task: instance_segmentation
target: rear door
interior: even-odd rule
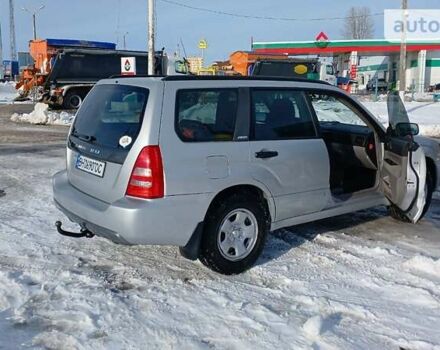
[[[381,172],[384,194],[390,201],[402,210],[404,214],[410,221],[414,223],[418,221],[422,214],[426,199],[426,159],[422,148],[415,141],[412,134],[402,135],[398,130],[399,123],[409,123],[409,117],[402,101],[397,93],[390,93],[387,100],[389,120],[388,137],[384,147],[384,155],[383,164]]]
[[[124,163],[128,156],[133,163],[137,155],[131,155],[130,151],[136,144],[143,123],[148,125],[151,121],[144,115],[153,115],[146,111],[148,101],[158,97],[159,84],[155,89],[129,85],[113,84],[99,84],[93,88],[78,111],[68,139],[67,167],[69,182],[79,190],[105,202],[112,202],[124,196],[131,170],[131,166],[124,170]],[[141,142],[155,141],[148,139],[148,133],[144,133]],[[149,104],[150,110],[155,104]],[[138,153],[136,148],[134,153]]]
[[[240,110],[240,100],[241,90],[229,81],[195,81],[191,83],[187,81],[166,82],[163,112],[160,130],[160,144],[163,160],[167,195],[182,195],[212,193],[217,193],[225,188],[242,183],[245,168],[249,158],[249,153],[247,133],[245,138],[237,137],[243,133],[238,134],[238,122],[243,114]]]
[[[258,181],[266,185],[273,195],[276,206],[276,221],[323,210],[328,205],[329,197],[329,174],[330,168],[328,155],[324,141],[318,137],[311,114],[302,92],[291,89],[263,88],[251,89],[251,110],[252,120],[251,124],[250,163],[252,176]]]

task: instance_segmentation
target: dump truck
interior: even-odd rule
[[[261,54],[251,51],[236,51],[229,55],[231,56],[229,58],[230,73],[246,76],[250,75],[253,67],[256,62],[260,60],[269,60],[273,61],[282,60],[280,61],[287,60],[289,57],[285,54]]]
[[[77,109],[96,82],[102,79],[121,74],[121,58],[135,57],[136,67],[135,71],[137,75],[147,75],[148,53],[141,51],[116,50],[116,44],[111,43],[73,40],[45,39],[47,40],[35,40],[30,42],[30,53],[34,60],[34,65],[24,70],[20,80],[16,86],[22,98],[32,97],[54,107],[61,107],[65,109]],[[168,58],[164,51],[155,52],[155,74],[160,75],[187,74],[188,70],[187,65],[184,59]]]

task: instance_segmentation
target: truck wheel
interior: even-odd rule
[[[265,240],[270,227],[269,217],[266,207],[261,201],[256,198],[247,196],[243,194],[234,194],[224,200],[210,210],[205,221],[205,229],[203,234],[199,256],[200,261],[206,266],[214,271],[227,275],[236,274],[243,272],[250,268],[257,260],[264,246]]]
[[[426,200],[422,215],[419,220],[423,218],[429,209],[431,203],[435,185],[434,180],[433,174],[431,172],[428,167],[426,175],[426,183],[425,187],[426,195]],[[394,205],[389,206],[389,213],[392,218],[396,220],[408,223],[410,221],[401,209]]]
[[[66,109],[78,109],[81,105],[84,98],[83,93],[79,90],[75,89],[72,89],[67,92],[63,99],[63,108]]]

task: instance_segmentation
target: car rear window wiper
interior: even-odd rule
[[[78,133],[76,130],[73,130],[72,135],[80,139],[80,140],[88,142],[92,142],[96,140],[96,137],[94,136],[83,134]]]

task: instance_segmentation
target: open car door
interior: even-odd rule
[[[389,201],[400,209],[403,215],[407,217],[411,222],[415,223],[421,218],[425,204],[426,198],[426,159],[422,148],[414,140],[414,136],[418,134],[418,125],[410,123],[406,109],[398,93],[393,92],[388,95],[387,103],[389,119],[389,126],[387,132],[387,138],[384,148],[384,156],[381,170],[381,174],[383,189],[385,195]]]

